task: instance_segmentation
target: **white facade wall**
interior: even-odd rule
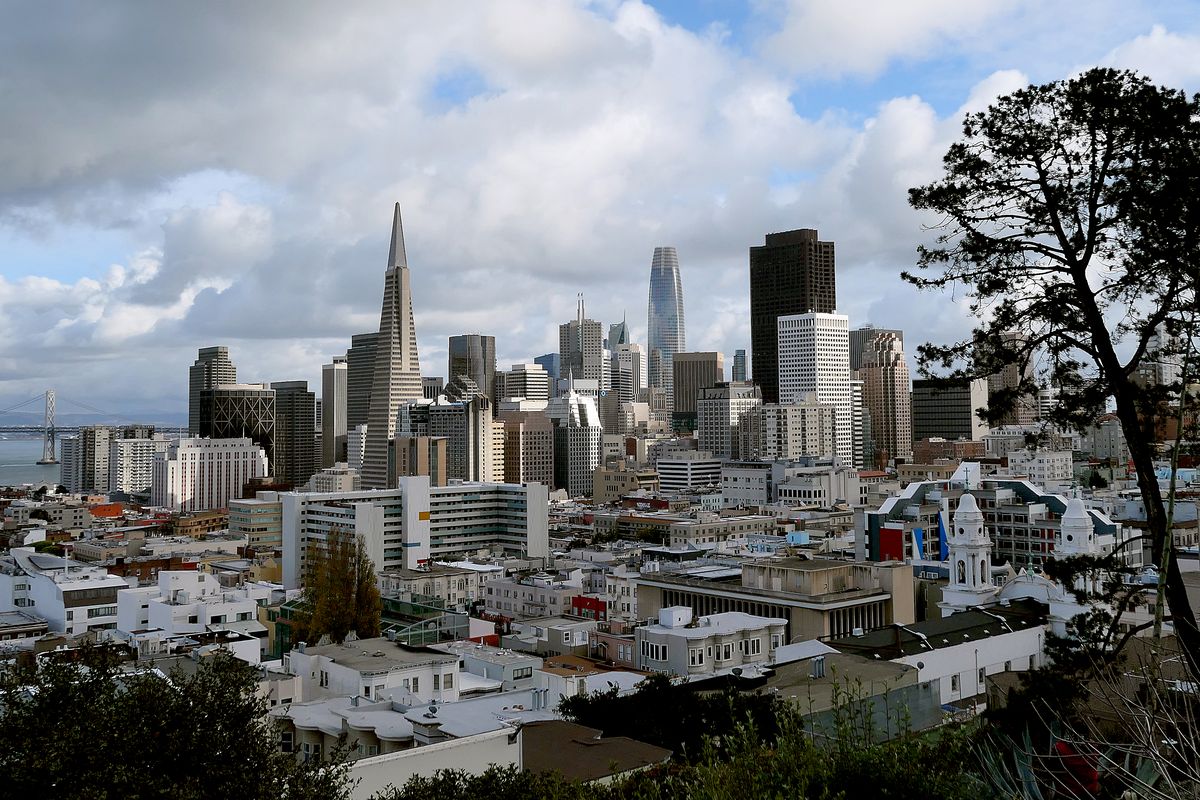
[[[135,494],[149,491],[152,487],[154,462],[158,455],[167,451],[170,443],[164,436],[158,435],[150,439],[113,439],[109,445],[109,476],[108,491],[112,493]]]
[[[388,650],[371,650],[381,654],[378,668],[361,669],[342,663],[326,654],[293,650],[287,654],[286,670],[302,679],[304,697],[335,696],[363,696],[374,700],[400,690],[409,691],[424,701],[455,702],[459,699],[458,688],[458,659],[444,654],[430,654],[426,660],[410,663],[400,663],[388,658]],[[320,649],[344,650],[349,654],[358,655],[360,646],[396,648],[395,643],[375,640],[362,640],[343,646],[331,646]],[[435,674],[438,678],[438,690],[433,688]],[[448,688],[445,675],[451,676]]]
[[[229,500],[239,498],[245,485],[253,478],[270,474],[266,452],[249,438],[223,439],[191,438],[172,442],[168,450],[155,459],[150,504],[175,511],[202,511],[227,507]]]
[[[777,322],[778,340],[779,398],[781,403],[796,403],[808,394],[814,393],[818,402],[830,404],[835,408],[835,440],[836,454],[845,464],[855,463],[852,422],[852,399],[849,363],[849,319],[846,315],[814,313],[780,316]]]
[[[117,593],[117,629],[126,633],[142,630],[158,629],[171,636],[203,632],[208,626],[256,620],[259,600],[270,600],[270,590],[263,586],[250,586],[234,589],[224,588],[213,575],[196,571],[170,570],[159,572],[157,586],[126,589]]]
[[[0,611],[24,611],[35,614],[47,620],[50,632],[79,635],[91,630],[114,629],[117,625],[117,598],[120,590],[128,588],[129,584],[122,578],[108,574],[104,568],[85,566],[73,561],[61,572],[55,568],[42,570],[32,566],[30,559],[36,554],[32,548],[15,548],[10,552],[19,567],[0,573]]]
[[[695,458],[670,456],[657,459],[656,469],[659,474],[660,490],[664,492],[674,492],[720,485],[721,479],[722,459],[710,457],[704,458]]]
[[[441,770],[462,770],[474,774],[483,773],[490,765],[522,767],[520,728],[507,728],[374,757],[355,760],[350,763],[348,777],[354,785],[351,794],[352,800],[367,800],[391,786],[402,786],[413,774],[428,777]]]
[[[1024,671],[1038,667],[1043,663],[1043,645],[1047,631],[1041,625],[1028,629],[999,635],[902,657],[893,661],[917,667],[921,682],[940,678],[941,700],[942,704],[954,704],[962,700],[984,694],[986,690],[985,677],[1008,670]]]

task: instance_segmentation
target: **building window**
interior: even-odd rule
[[[415,693],[419,692],[419,677],[412,677],[412,692]]]
[[[957,674],[951,676],[951,691],[955,692],[959,691],[959,677]]]
[[[978,671],[978,677],[979,685],[982,687],[985,681],[986,676],[986,672],[985,668],[980,668]]]
[[[720,656],[718,660],[727,661],[732,659],[732,643],[725,643],[720,645],[719,646]]]
[[[294,743],[293,740],[293,733],[290,731],[283,731],[280,735],[280,747],[282,752],[287,753],[293,752]]]
[[[704,663],[704,648],[689,648],[689,666],[702,666]]]
[[[514,669],[512,674],[513,680],[519,680],[531,677],[532,675],[532,667],[525,667],[523,668],[518,668]]]
[[[453,688],[453,679],[454,677],[452,673],[448,673],[444,675],[443,688],[447,690]]]
[[[441,677],[439,673],[434,673],[432,677],[432,687],[434,691],[440,691],[440,677]]]

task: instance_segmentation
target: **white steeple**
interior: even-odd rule
[[[1060,529],[1055,541],[1054,554],[1061,557],[1080,555],[1093,555],[1098,553],[1092,518],[1079,497],[1072,497],[1068,501],[1060,523]]]
[[[986,605],[994,600],[998,589],[991,583],[990,570],[991,542],[984,525],[984,516],[972,494],[966,493],[961,496],[953,518],[953,527],[949,543],[949,583],[943,591],[943,600],[940,604],[944,617],[972,606]]]

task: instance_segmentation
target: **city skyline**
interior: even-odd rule
[[[263,10],[248,12],[237,30],[198,21],[181,8],[40,9],[28,18],[18,5],[5,8],[0,63],[28,94],[5,94],[17,127],[0,145],[0,403],[13,404],[48,388],[130,416],[185,410],[188,390],[184,370],[202,346],[225,345],[245,382],[300,379],[319,387],[321,366],[378,323],[378,256],[385,238],[383,211],[399,198],[410,222],[421,373],[440,375],[448,336],[469,331],[496,336],[498,370],[557,349],[557,325],[571,318],[577,291],[586,293],[590,316],[608,326],[628,310],[632,341],[645,344],[645,262],[657,244],[677,245],[687,288],[688,348],[732,353],[749,347],[747,250],[768,233],[811,227],[838,245],[839,309],[855,327],[868,323],[905,330],[909,357],[920,342],[963,336],[970,322],[951,298],[920,295],[899,281],[898,272],[912,263],[923,220],[905,207],[904,189],[934,175],[961,113],[1027,82],[1058,79],[1094,62],[1140,68],[1157,81],[1193,91],[1200,87],[1198,21],[1170,4],[1095,3],[1070,33],[1032,4],[956,6],[931,2],[908,6],[902,19],[802,4],[729,12],[705,3],[551,5],[538,48],[523,33],[522,14],[493,12],[451,27],[432,9],[348,14],[331,44],[332,62],[311,63],[266,44],[280,34],[294,52],[327,31],[328,16],[307,8],[283,20]],[[111,15],[106,31],[185,25],[196,32],[181,53],[152,37],[75,40],[67,15]],[[388,65],[389,54],[413,30],[438,31],[426,48]],[[332,108],[314,100],[312,74],[349,99]],[[248,93],[234,76],[261,68],[261,83]],[[227,71],[202,54],[228,51],[239,70]],[[577,89],[565,109],[547,103],[565,84]],[[1056,47],[1047,49],[1038,31],[1054,29]],[[490,23],[507,34],[488,41],[481,33]],[[117,374],[139,378],[136,393]],[[392,48],[369,46],[386,35]],[[404,26],[406,12],[424,24]]]

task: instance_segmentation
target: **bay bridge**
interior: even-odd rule
[[[0,410],[0,416],[28,408],[39,402],[43,404],[43,421],[41,425],[28,424],[22,425],[0,425],[0,435],[28,438],[43,438],[43,453],[37,464],[58,464],[56,443],[59,436],[77,434],[81,426],[57,426],[55,422],[56,406],[59,399],[52,388],[42,393]],[[185,427],[157,424],[131,420],[122,416],[101,410],[84,402],[61,397],[68,405],[77,407],[89,413],[99,415],[96,424],[129,425],[153,425],[157,433],[161,433],[170,438],[186,435],[187,431]]]

